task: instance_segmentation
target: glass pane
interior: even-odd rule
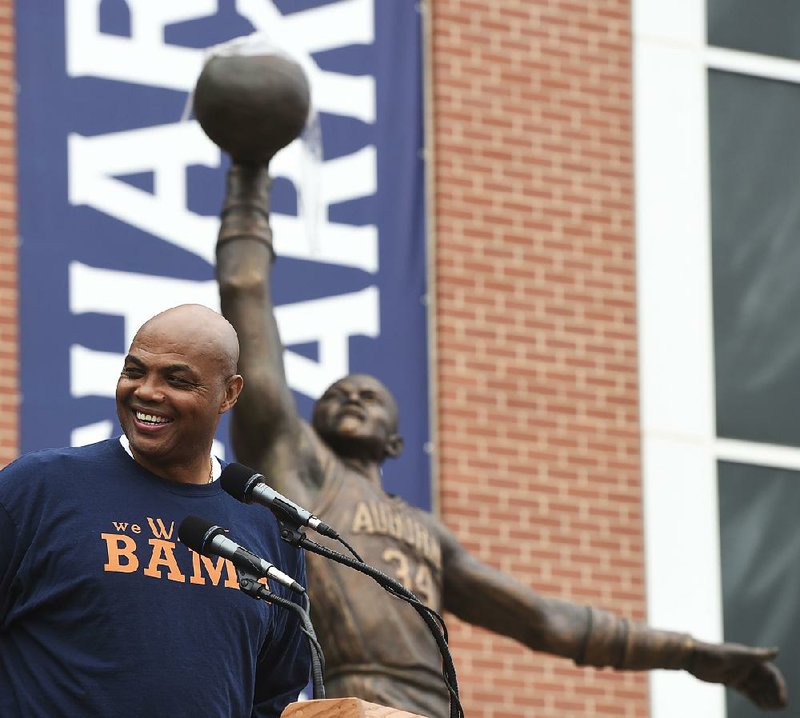
[[[776,662],[783,672],[790,687],[800,685],[800,544],[798,526],[798,507],[800,503],[800,472],[721,462],[719,466],[719,493],[722,585],[725,640],[763,647],[779,647],[781,652]],[[727,694],[728,718],[762,718],[765,714],[737,693],[729,690]]]
[[[792,59],[800,59],[800,44],[797,39],[800,34],[800,4],[795,0],[708,0],[708,41],[710,45]]]
[[[716,71],[709,73],[710,168],[711,172],[713,286],[717,419],[717,432],[722,437],[800,446],[800,190],[800,86]]]

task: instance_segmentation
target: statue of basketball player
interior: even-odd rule
[[[381,465],[402,452],[396,400],[377,378],[360,374],[347,376],[334,383],[316,402],[310,425],[300,418],[284,374],[283,350],[273,311],[270,274],[274,255],[268,221],[270,182],[267,167],[234,165],[230,171],[217,252],[217,273],[223,314],[237,330],[241,345],[240,373],[247,379],[232,416],[232,442],[237,459],[264,474],[275,488],[334,526],[369,564],[398,579],[437,612],[448,611],[464,620],[518,641],[529,648],[573,660],[576,664],[627,670],[671,669],[687,671],[699,679],[735,688],[761,708],[775,709],[786,705],[786,691],[782,675],[772,662],[778,651],[729,643],[710,644],[680,633],[652,629],[596,608],[539,595],[535,590],[475,559],[436,517],[386,493],[381,484]],[[308,555],[309,590],[315,627],[326,658],[325,686],[328,698],[352,696],[435,718],[448,716],[448,696],[442,680],[440,654],[425,624],[409,605],[390,597],[369,578],[329,560]]]

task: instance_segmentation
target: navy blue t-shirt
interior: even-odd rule
[[[241,592],[230,561],[199,556],[177,540],[178,525],[190,513],[230,530],[229,537],[306,585],[303,553],[280,540],[276,519],[264,507],[244,505],[226,494],[217,482],[206,485],[184,485],[164,480],[141,468],[114,439],[86,447],[35,452],[19,459],[0,472],[0,715],[4,718],[72,716],[247,718],[278,716],[308,682],[310,655],[295,612],[252,598]],[[275,593],[295,600],[284,587],[270,586]]]

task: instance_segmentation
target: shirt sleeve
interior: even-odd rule
[[[16,573],[17,559],[16,555],[18,542],[17,537],[17,527],[4,505],[0,502],[0,627],[2,627],[9,609],[12,598],[12,587]]]
[[[252,718],[278,718],[289,703],[296,701],[300,693],[308,684],[310,672],[310,651],[307,638],[304,633],[301,619],[297,612],[284,606],[273,604],[275,620],[273,628],[262,649],[256,670],[255,691]],[[302,553],[299,553],[298,569],[294,577],[302,585],[306,585],[305,565]],[[301,606],[294,596],[287,596],[284,592],[280,592],[281,597],[286,598]]]
[[[27,554],[30,543],[30,538],[27,527],[41,510],[40,494],[34,488],[43,472],[36,469],[36,462],[29,457],[20,457],[0,471],[0,630],[4,628],[9,615],[22,588],[21,566]]]

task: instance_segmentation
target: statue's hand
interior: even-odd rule
[[[777,709],[785,707],[787,703],[786,686],[780,670],[771,662],[778,654],[778,649],[752,648],[735,643],[710,644],[697,641],[695,645],[689,670],[691,674],[703,681],[723,684],[742,693],[762,709]]]

